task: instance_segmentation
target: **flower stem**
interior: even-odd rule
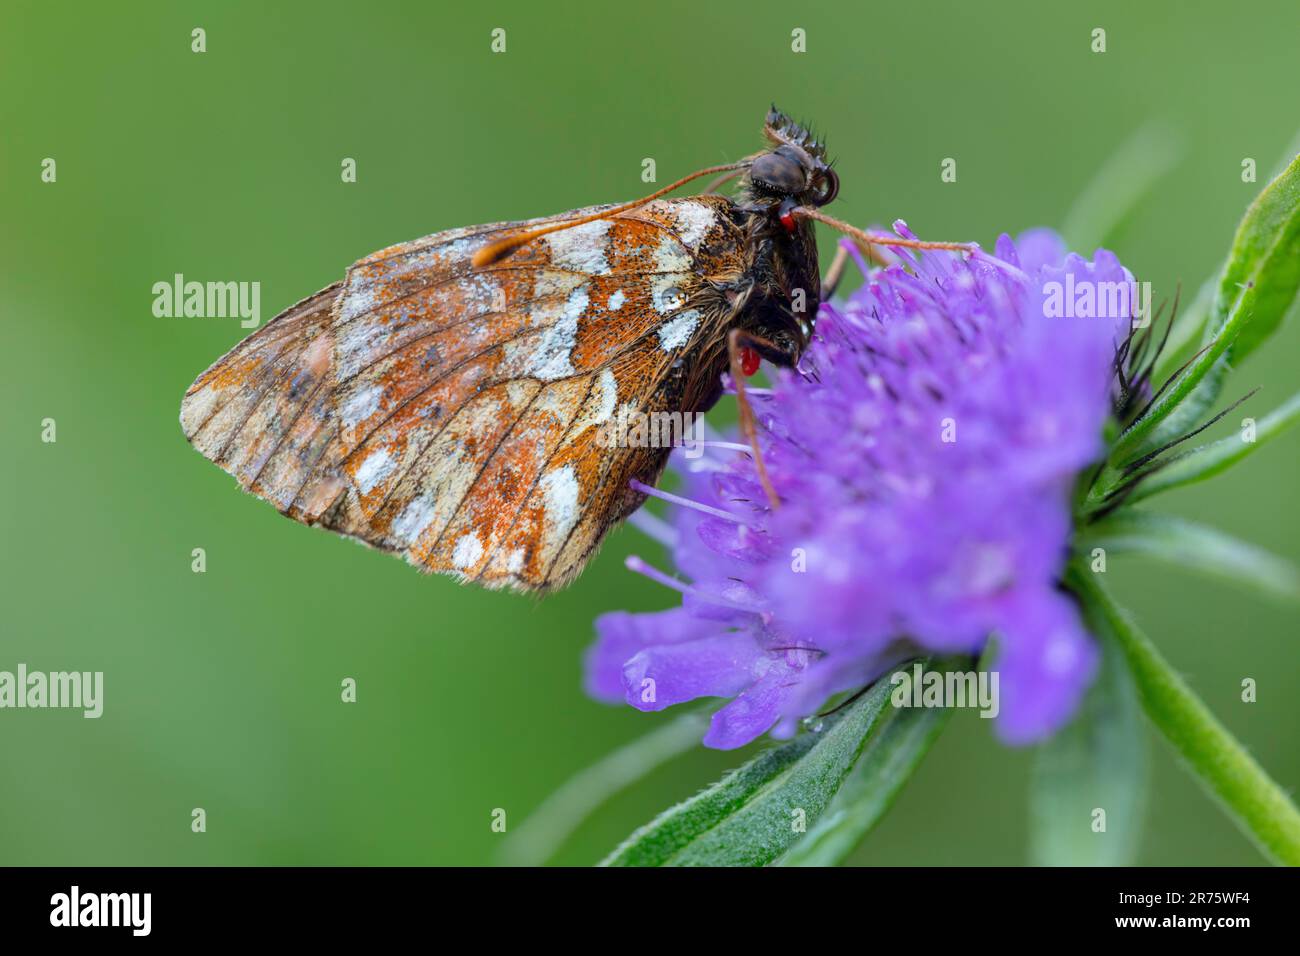
[[[1203,784],[1213,793],[1237,824],[1273,862],[1300,866],[1300,812],[1285,793],[1182,680],[1147,637],[1138,628],[1127,611],[1118,606],[1093,573],[1077,563],[1072,565],[1066,578],[1072,590],[1110,625],[1127,661],[1147,715],[1182,756]]]

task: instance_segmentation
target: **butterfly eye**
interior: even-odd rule
[[[801,192],[807,188],[807,180],[803,167],[796,159],[777,151],[764,154],[753,161],[750,168],[750,179],[759,190],[770,194],[791,195]]]

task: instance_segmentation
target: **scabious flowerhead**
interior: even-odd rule
[[[678,463],[684,486],[663,535],[683,581],[634,565],[684,593],[681,606],[659,613],[612,612],[597,620],[598,640],[587,656],[587,686],[591,695],[654,711],[699,697],[731,698],[713,716],[705,744],[735,748],[766,732],[788,737],[834,693],[860,688],[903,660],[925,653],[980,653],[992,636],[1000,680],[999,734],[1013,744],[1041,739],[1067,721],[1093,676],[1099,655],[1070,598],[1058,587],[1072,531],[1071,494],[1081,472],[1099,458],[1115,392],[1117,357],[1131,330],[1133,302],[1121,297],[1122,308],[1061,309],[1061,289],[1133,289],[1132,277],[1111,253],[1099,249],[1092,261],[1068,254],[1055,234],[1037,230],[1014,241],[1003,235],[992,256],[929,251],[868,275],[866,284],[841,305],[822,305],[814,339],[797,371],[778,373],[771,394],[753,395],[763,458],[782,507],[770,509],[750,456],[736,451]]]

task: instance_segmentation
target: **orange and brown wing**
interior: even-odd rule
[[[663,450],[604,448],[598,430],[621,408],[655,411],[673,364],[689,359],[692,346],[718,319],[695,308],[701,286],[695,257],[707,236],[731,229],[723,199],[697,198],[654,203],[630,213],[547,235],[482,270],[469,264],[474,251],[515,231],[588,213],[582,209],[554,219],[455,230],[380,251],[354,264],[344,281],[291,309],[244,342],[197,381],[185,398],[181,421],[196,447],[287,514],[405,554],[417,566],[495,585],[547,589],[574,577],[609,526],[638,502],[626,485],[632,476],[653,482],[662,466]]]

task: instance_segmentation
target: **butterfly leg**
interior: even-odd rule
[[[827,302],[834,294],[843,275],[850,253],[847,247],[837,244],[835,257],[822,285],[821,302]],[[873,245],[853,236],[852,240],[864,259],[871,264],[883,267],[891,266],[891,261],[874,248]]]
[[[820,302],[827,302],[832,298],[842,278],[849,254],[847,248],[837,243],[835,257],[822,283]]]
[[[739,422],[741,431],[752,452],[758,478],[773,509],[779,508],[780,500],[769,478],[758,442],[756,418],[745,391],[741,349],[751,345],[772,347],[772,344],[737,327],[728,334],[728,345],[730,373],[735,384],[739,411]]]

